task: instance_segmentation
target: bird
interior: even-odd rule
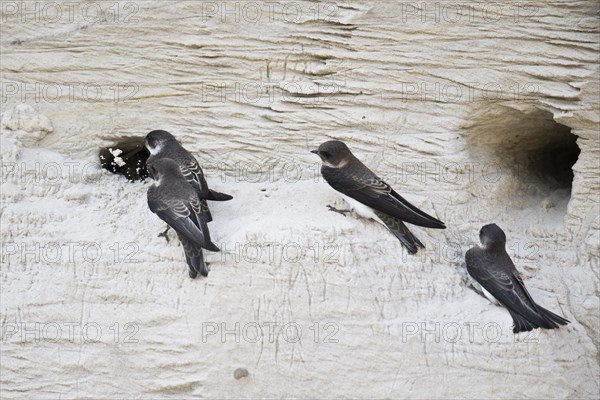
[[[405,199],[353,155],[347,145],[341,141],[334,140],[324,142],[315,150],[310,151],[318,155],[322,161],[321,174],[330,186],[341,194],[346,201],[357,214],[365,218],[373,219],[387,227],[407,250],[411,254],[417,253],[419,247],[425,247],[419,240],[408,228],[405,223],[431,228],[440,229],[447,228],[444,223],[420,210]],[[331,211],[345,213],[351,210],[338,210],[328,205]]]
[[[212,222],[212,216],[208,207],[207,200],[218,201],[224,201],[231,200],[233,196],[215,191],[209,188],[200,165],[194,156],[182,146],[172,134],[164,130],[153,130],[146,135],[144,143],[150,154],[146,163],[146,167],[150,170],[149,166],[157,160],[164,158],[169,158],[175,161],[180,168],[185,178],[188,182],[195,190],[201,202],[204,219],[208,222]]]
[[[176,231],[184,250],[185,255],[189,270],[189,277],[195,279],[198,273],[204,276],[208,276],[208,270],[204,260],[202,248],[217,252],[221,250],[211,241],[207,224],[202,214],[200,201],[195,190],[189,183],[176,162],[168,158],[163,158],[154,161],[149,167],[149,172],[155,181],[148,189],[147,198],[149,209]]]
[[[503,305],[509,312],[513,320],[513,333],[529,331],[537,328],[554,329],[569,323],[570,321],[542,307],[535,302],[527,290],[519,273],[505,249],[506,236],[503,230],[494,223],[481,227],[479,235],[482,246],[477,246],[468,250],[465,255],[467,273],[481,285],[483,295],[491,301]]]

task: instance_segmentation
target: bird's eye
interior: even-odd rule
[[[330,157],[330,153],[325,151],[321,152],[321,154],[326,158]]]

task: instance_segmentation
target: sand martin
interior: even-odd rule
[[[482,246],[473,247],[466,252],[466,267],[469,274],[481,285],[484,295],[491,301],[502,305],[507,308],[513,320],[513,332],[531,331],[536,328],[554,329],[567,324],[568,320],[553,313],[535,303],[526,288],[510,257],[505,250],[506,236],[502,229],[495,224],[489,224],[482,227],[479,233]]]
[[[404,223],[408,223],[428,228],[445,229],[445,223],[425,213],[411,204],[401,196],[353,155],[347,146],[342,141],[327,141],[311,152],[319,155],[323,163],[321,173],[330,186],[342,194],[342,196],[358,215],[376,220],[388,228],[408,250],[412,254],[416,253],[419,247],[425,247],[410,231]]]
[[[150,154],[146,164],[150,165],[158,159],[167,158],[173,159],[181,169],[185,178],[195,189],[201,201],[202,211],[205,220],[208,222],[212,221],[212,216],[208,207],[206,200],[221,201],[231,200],[232,196],[209,189],[202,170],[199,164],[194,156],[184,148],[180,144],[173,135],[166,131],[162,130],[154,130],[147,134],[145,140],[145,145]]]
[[[208,271],[203,258],[202,248],[214,251],[220,250],[211,240],[207,224],[203,217],[200,201],[196,192],[184,176],[176,162],[168,158],[162,158],[155,161],[149,165],[149,172],[156,181],[148,188],[147,197],[149,209],[176,231],[183,246],[189,270],[189,276],[194,279],[199,273],[207,277]]]

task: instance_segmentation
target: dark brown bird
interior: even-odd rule
[[[513,332],[531,331],[536,328],[554,329],[571,322],[536,304],[527,290],[517,270],[505,249],[506,237],[502,229],[495,224],[489,224],[482,227],[479,234],[482,247],[473,247],[465,253],[467,272],[482,286],[483,293],[490,301],[500,303],[508,310],[513,320]]]
[[[353,155],[345,143],[338,141],[327,141],[311,152],[319,155],[323,163],[321,170],[322,175],[332,188],[339,192],[346,201],[360,216],[373,219],[383,224],[394,234],[405,248],[412,254],[416,253],[419,247],[425,247],[413,233],[406,226],[404,222],[424,227],[439,229],[447,228],[444,223],[420,210],[401,196]],[[334,211],[340,211],[329,207]]]
[[[208,276],[208,270],[204,261],[202,250],[221,251],[211,240],[207,224],[202,214],[200,201],[195,190],[187,181],[176,162],[168,158],[154,160],[149,166],[149,171],[155,182],[148,188],[147,197],[149,209],[176,231],[184,249],[186,259],[189,269],[189,276],[194,279],[198,273],[204,276]]]

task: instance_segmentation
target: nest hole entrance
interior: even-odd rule
[[[543,199],[542,207],[549,208],[567,205],[571,195],[574,176],[573,167],[581,153],[577,143],[577,136],[573,134],[571,128],[555,121],[551,112],[537,109],[526,112],[502,107],[480,113],[479,117],[469,130],[469,139],[472,152],[486,164],[496,164],[502,172],[503,182],[497,182],[502,185],[504,197],[530,199],[537,201]]]
[[[577,136],[572,133],[570,127],[557,123],[549,124],[544,120],[541,125],[545,125],[545,129],[536,131],[537,138],[531,138],[531,142],[518,151],[514,151],[514,160],[517,166],[523,168],[525,177],[532,177],[534,183],[545,186],[547,190],[566,189],[571,192],[574,177],[574,173],[572,169],[580,154],[580,149],[577,144]]]
[[[113,173],[125,176],[130,182],[139,181],[143,181],[149,176],[146,167],[146,162],[150,155],[144,144],[144,137],[125,137],[118,140],[112,145],[100,148],[99,153],[100,162],[103,168]]]

